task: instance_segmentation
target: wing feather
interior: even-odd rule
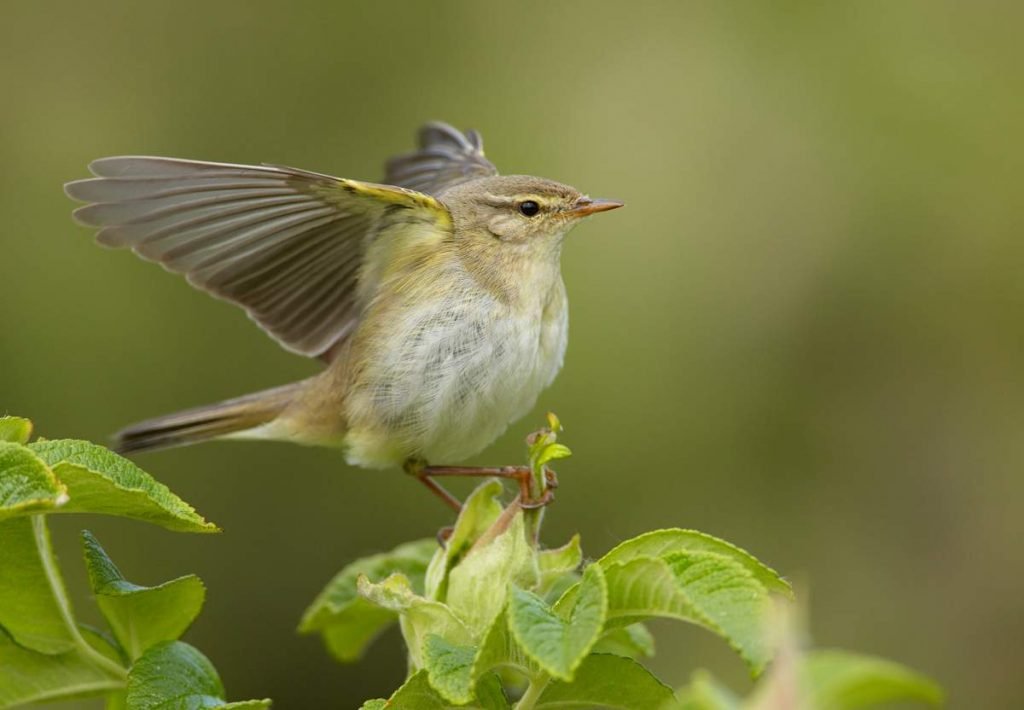
[[[447,209],[433,197],[400,187],[359,182],[281,166],[249,166],[152,157],[127,156],[98,159],[89,166],[96,177],[67,184],[68,196],[90,203],[73,213],[81,223],[100,228],[96,239],[106,246],[130,248],[142,257],[184,275],[191,285],[238,305],[286,349],[309,356],[324,356],[355,327],[364,305],[358,295],[367,289],[357,288],[366,249],[372,239],[388,238],[389,228],[415,220],[441,235],[452,228]],[[392,207],[402,205],[400,221]]]
[[[441,197],[445,190],[469,181],[498,174],[497,168],[484,156],[482,136],[472,129],[464,133],[441,121],[424,124],[419,133],[419,150],[398,156],[388,161],[385,182]]]

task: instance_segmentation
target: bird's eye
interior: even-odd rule
[[[518,209],[521,214],[527,217],[532,217],[538,214],[540,210],[539,204],[536,201],[528,200],[520,203],[519,202]]]

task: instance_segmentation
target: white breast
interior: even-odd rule
[[[395,465],[414,455],[436,464],[454,464],[478,453],[533,407],[540,392],[551,383],[562,364],[567,341],[567,312],[564,286],[559,278],[548,298],[539,299],[535,307],[515,309],[489,295],[479,291],[449,299],[444,308],[425,306],[410,308],[389,326],[402,335],[391,340],[393,347],[375,352],[368,362],[366,375],[347,396],[346,411],[349,427],[346,437],[347,457],[352,464],[376,467]]]

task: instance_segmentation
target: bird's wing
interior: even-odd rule
[[[438,122],[424,124],[419,133],[419,150],[395,157],[388,161],[385,182],[437,196],[456,185],[479,178],[498,175],[497,168],[484,157],[482,136],[473,129],[463,133],[447,124]]]
[[[129,247],[138,255],[185,276],[192,285],[239,306],[287,350],[309,356],[323,356],[350,333],[360,317],[365,284],[357,289],[367,245],[376,238],[386,238],[389,228],[423,224],[422,233],[440,238],[451,230],[450,213],[436,198],[403,188],[360,182],[285,167],[236,165],[152,157],[111,157],[94,161],[89,168],[98,177],[69,183],[65,189],[69,197],[90,203],[73,213],[81,223],[101,228],[96,240],[109,247]]]

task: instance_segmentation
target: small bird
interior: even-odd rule
[[[320,373],[305,380],[138,423],[115,434],[116,449],[128,453],[227,438],[271,439],[342,448],[349,464],[371,468],[403,466],[455,508],[459,502],[432,479],[438,475],[519,475],[511,469],[432,466],[427,462],[455,462],[477,454],[530,409],[561,368],[567,344],[568,309],[559,263],[564,236],[584,217],[623,206],[619,201],[593,199],[566,185],[533,176],[501,176],[484,155],[481,135],[434,121],[420,128],[418,150],[389,160],[383,185],[274,165],[253,166],[155,157],[126,156],[97,159],[88,166],[95,177],[66,184],[69,197],[89,203],[73,212],[78,222],[100,228],[96,240],[106,247],[127,247],[216,297],[236,304],[285,349],[327,363]]]

